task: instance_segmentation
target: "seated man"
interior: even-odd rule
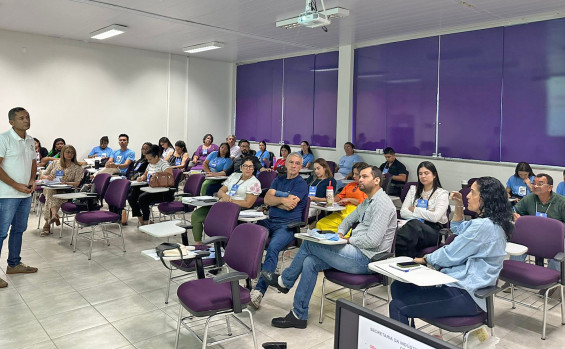
[[[232,160],[233,160],[241,155],[241,151],[239,146],[237,145],[236,144],[236,136],[232,134],[233,135],[229,135],[226,139],[226,142],[229,144],[230,148],[230,156]]]
[[[264,201],[270,207],[269,212],[269,218],[258,222],[258,224],[265,226],[269,231],[270,240],[263,265],[262,270],[271,272],[275,271],[277,265],[279,252],[289,244],[294,238],[293,232],[286,226],[290,223],[301,221],[303,212],[307,201],[308,191],[308,187],[305,181],[298,173],[302,167],[302,156],[298,153],[292,153],[288,155],[286,162],[287,173],[276,178],[265,196]],[[250,292],[251,300],[250,304],[258,310],[261,300],[267,289],[268,285],[264,279],[260,277],[255,289]]]
[[[332,268],[348,273],[359,274],[368,274],[373,273],[367,268],[372,258],[381,252],[390,252],[392,245],[397,224],[396,209],[392,201],[380,187],[382,173],[377,167],[373,166],[362,169],[359,181],[359,189],[367,194],[368,198],[340,224],[338,231],[341,238],[357,223],[345,245],[326,245],[308,241],[304,241],[289,267],[284,270],[280,276],[263,268],[262,275],[269,285],[274,286],[283,293],[287,293],[301,274],[300,281],[295,292],[293,308],[286,317],[272,319],[272,326],[282,328],[306,328],[307,324],[309,302],[317,280],[318,272]]]
[[[109,174],[121,173],[121,175],[126,175],[128,167],[131,163],[135,161],[135,151],[128,149],[129,140],[129,136],[126,134],[119,134],[119,141],[120,149],[114,151],[106,163],[105,168],[101,171],[97,172],[111,173]]]
[[[382,164],[379,168],[384,175],[388,173],[392,176],[390,183],[387,188],[383,188],[387,193],[388,195],[397,196],[401,195],[402,188],[407,180],[407,171],[405,165],[396,159],[394,148],[388,147],[384,149],[384,154],[386,162]]]
[[[109,140],[108,136],[103,136],[100,140],[100,145],[93,148],[91,152],[88,154],[88,158],[99,157],[103,159],[107,159],[108,158],[113,154],[113,150],[109,147],[108,148]]]

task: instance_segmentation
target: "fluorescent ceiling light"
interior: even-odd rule
[[[183,51],[187,53],[196,53],[210,50],[222,48],[224,47],[224,43],[213,41],[215,42],[201,43],[203,44],[194,45],[186,47],[183,48]]]
[[[114,24],[104,28],[95,31],[91,33],[90,34],[91,38],[95,39],[102,40],[118,35],[122,34],[127,31],[127,27],[126,26]]]
[[[331,19],[345,17],[349,15],[349,10],[341,7],[336,7],[321,11],[318,12],[327,16],[327,19]],[[276,22],[276,27],[280,27],[285,29],[289,29],[301,26],[298,22],[299,16],[294,17],[282,20]]]

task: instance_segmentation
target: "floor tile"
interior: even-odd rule
[[[114,327],[116,327],[130,342],[135,343],[157,336],[176,329],[176,322],[161,311],[157,310],[152,312],[132,317],[119,321],[113,322]]]
[[[108,321],[112,322],[153,311],[157,309],[153,304],[140,295],[133,295],[114,300],[94,305],[94,306]]]
[[[38,298],[28,302],[27,303],[31,310],[38,319],[43,319],[54,315],[88,306],[91,305],[76,291],[73,292]]]
[[[97,286],[82,290],[79,291],[83,296],[86,300],[92,304],[96,304],[136,294],[136,292],[124,283],[119,281],[109,283]]]
[[[128,340],[117,330],[111,325],[111,324],[107,324],[92,328],[54,339],[54,342],[58,349],[94,349],[101,348],[108,349],[121,348],[129,344]]]
[[[39,320],[41,324],[52,339],[60,337],[80,331],[105,324],[109,322],[97,311],[91,307],[90,306],[55,315]]]

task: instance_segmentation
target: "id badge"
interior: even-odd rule
[[[178,166],[180,166],[182,162],[182,159],[178,158],[175,160],[175,165]]]
[[[217,159],[214,159],[211,163],[210,161],[209,167],[214,168],[214,170],[217,166]]]
[[[203,155],[207,155],[208,153],[208,149],[202,149],[202,153]]]
[[[235,196],[237,191],[239,187],[239,185],[238,184],[234,184],[231,188],[228,194],[230,197],[234,197]]]
[[[389,168],[384,168],[382,172],[383,175],[388,173],[389,172]]]
[[[64,175],[64,171],[62,170],[57,170],[56,173],[55,177],[59,179],[62,179]]]
[[[107,154],[106,153],[102,153],[101,152],[100,157],[105,158],[107,157]]]
[[[149,185],[150,181],[152,174],[148,173],[147,178],[147,182]]]
[[[525,186],[520,186],[518,189],[518,194],[521,196],[525,196],[527,193],[527,187]]]
[[[537,212],[536,211],[536,216],[540,217],[547,218],[547,213]]]
[[[309,186],[309,192],[308,196],[312,196],[312,197],[316,195],[316,193],[317,187],[315,186]]]
[[[141,162],[137,163],[137,164],[134,169],[134,171],[138,171],[142,163]]]
[[[428,207],[428,200],[420,199],[418,199],[416,205],[416,207],[427,209]],[[420,221],[423,222],[425,221],[421,218],[416,218]]]

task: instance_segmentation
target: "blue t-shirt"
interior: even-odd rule
[[[92,151],[87,155],[89,156],[93,156],[105,158],[107,157],[111,157],[113,153],[113,150],[109,147],[107,147],[103,149],[99,146],[97,146],[92,149]]]
[[[309,164],[313,163],[314,159],[313,155],[310,153],[304,155],[302,151],[299,151],[299,152],[302,156],[303,160],[303,164],[301,165],[304,167],[307,165],[305,164],[311,163]]]
[[[340,173],[346,176],[350,173],[352,172],[352,168],[354,164],[362,161],[362,160],[359,155],[355,154],[354,154],[350,156],[342,156],[339,161],[339,168],[338,173]]]
[[[514,175],[512,175],[508,180],[506,184],[506,186],[510,188],[512,194],[510,195],[516,196],[523,197],[527,195],[531,192],[530,190],[521,178]],[[530,176],[530,182],[532,182],[533,184],[534,176]]]
[[[269,160],[270,155],[269,151],[265,150],[264,152],[258,151],[256,152],[256,156],[259,160],[262,166],[265,167],[264,159],[265,160]]]
[[[213,172],[220,172],[225,170],[231,166],[232,162],[231,158],[230,157],[226,158],[219,157],[218,155],[218,151],[214,151],[207,156],[206,160],[210,161],[209,162],[208,165],[212,173]]]
[[[565,182],[560,182],[557,187],[556,192],[558,194],[565,196]]]
[[[282,175],[275,178],[270,188],[288,195],[294,195],[301,199],[296,207],[292,211],[287,211],[274,206],[269,208],[269,218],[278,222],[285,223],[297,222],[302,220],[302,215],[306,202],[308,194],[308,186],[304,179],[300,175],[292,179],[287,179],[286,175]]]
[[[114,151],[111,157],[113,158],[113,162],[118,165],[123,164],[128,160],[135,161],[135,152],[129,149],[122,151],[121,149],[117,149],[119,150]],[[121,173],[125,175],[127,171],[127,168],[122,168],[124,169],[120,169]]]

